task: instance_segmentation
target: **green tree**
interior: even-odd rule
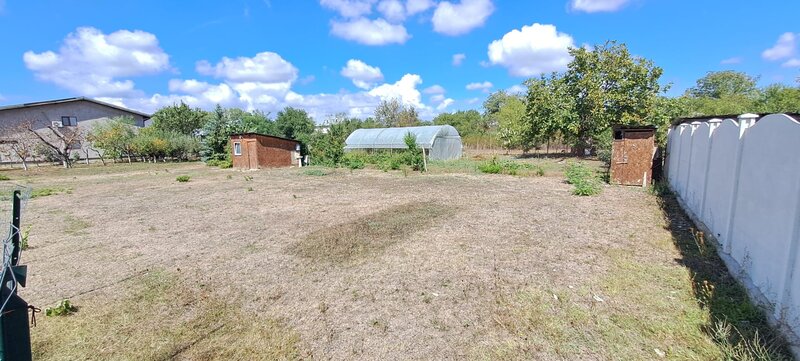
[[[155,128],[164,131],[170,131],[187,135],[192,135],[198,130],[202,129],[208,118],[208,114],[204,111],[198,108],[191,108],[182,102],[178,105],[173,105],[164,107],[156,111],[153,115],[151,119]]]
[[[484,120],[486,124],[487,128],[494,127],[498,125],[498,120],[496,116],[499,112],[502,106],[510,96],[505,90],[501,90],[494,93],[490,94],[484,102],[483,105],[484,113],[483,111]]]
[[[499,136],[505,149],[522,148],[525,153],[535,147],[536,143],[531,134],[531,128],[529,119],[526,115],[526,108],[525,101],[515,96],[510,96],[505,99],[498,111],[494,116],[498,120]]]
[[[689,110],[688,115],[695,116],[707,116],[731,114],[739,114],[757,111],[758,101],[761,96],[761,92],[756,85],[758,78],[752,77],[745,73],[733,71],[721,71],[717,72],[709,72],[703,77],[697,80],[696,84],[685,92],[685,101]]]
[[[394,98],[389,100],[383,100],[376,108],[374,112],[374,120],[383,127],[396,127],[400,122],[400,118],[403,107],[399,99]]]
[[[277,116],[275,120],[275,125],[279,135],[286,138],[299,140],[302,142],[307,141],[315,129],[315,124],[305,110],[298,109],[290,107],[286,107],[282,111],[278,112]]]
[[[588,149],[593,149],[614,123],[629,124],[642,124],[654,110],[656,101],[662,89],[658,82],[663,70],[654,65],[652,61],[643,58],[631,56],[626,45],[613,42],[608,42],[590,49],[585,47],[569,49],[573,58],[564,76],[564,83],[566,95],[574,100],[573,115],[563,119],[562,133],[567,141],[571,142],[575,151],[581,154]]]
[[[751,77],[744,72],[730,71],[726,71],[708,72],[705,76],[697,80],[696,85],[690,88],[686,91],[686,95],[697,98],[714,98],[719,99],[731,96],[739,96],[754,97],[758,96],[759,92],[756,85],[758,78]]]
[[[126,116],[111,117],[108,121],[94,123],[87,136],[87,140],[91,143],[92,147],[102,151],[101,160],[107,156],[116,159],[120,159],[124,156],[128,156],[128,162],[131,162],[132,142],[137,133],[135,123],[133,118]]]
[[[756,106],[758,112],[765,113],[800,113],[800,87],[792,87],[780,84],[773,84],[765,88],[762,92]]]
[[[530,79],[525,83],[528,87],[525,125],[525,129],[521,130],[523,142],[538,145],[556,139],[561,132],[564,125],[571,123],[570,117],[573,117],[574,102],[567,92],[564,77],[554,73],[549,76],[542,76],[537,79]]]
[[[461,110],[453,113],[442,113],[433,119],[433,124],[438,125],[450,125],[456,128],[462,137],[468,137],[474,135],[478,135],[485,134],[489,129],[486,119],[476,110],[469,110],[465,111]]]
[[[328,126],[326,132],[316,132],[312,135],[308,146],[311,162],[316,165],[335,166],[341,164],[344,154],[345,139],[355,130],[370,125],[367,121],[363,121],[357,118],[352,118],[348,117],[344,114],[340,113],[333,116],[326,121]]]

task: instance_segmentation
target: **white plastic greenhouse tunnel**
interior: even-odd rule
[[[461,138],[456,128],[449,125],[404,127],[388,128],[359,129],[350,134],[345,142],[345,151],[360,150],[399,149],[407,149],[404,138],[408,132],[415,136],[417,146],[425,150],[428,159],[435,160],[448,160],[459,159],[462,154],[462,145]]]

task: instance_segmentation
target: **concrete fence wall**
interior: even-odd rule
[[[757,115],[745,114],[735,119],[719,119],[676,126],[669,130],[666,163],[668,181],[684,208],[706,232],[713,234],[720,246],[719,251],[732,273],[741,280],[755,300],[765,306],[772,322],[787,335],[794,347],[798,351],[800,330],[800,265],[798,259],[800,236],[800,121],[779,113],[758,119]]]

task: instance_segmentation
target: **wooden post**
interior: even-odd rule
[[[424,171],[426,172],[428,171],[427,166],[426,155],[425,148],[422,148],[423,157]]]

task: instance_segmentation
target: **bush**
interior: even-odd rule
[[[227,160],[222,160],[218,162],[218,164],[219,168],[226,169],[232,168],[232,162],[233,161],[225,159]]]
[[[565,171],[566,182],[573,185],[573,195],[588,196],[599,194],[602,190],[600,181],[595,173],[584,165],[580,163],[573,163],[568,165]]]
[[[348,152],[343,156],[342,160],[342,164],[346,167],[352,170],[357,169],[363,169],[367,163],[366,160],[369,157],[368,154],[361,152]]]
[[[189,181],[191,177],[187,175],[181,175],[177,177],[176,176],[176,181],[181,182],[189,182]]]

